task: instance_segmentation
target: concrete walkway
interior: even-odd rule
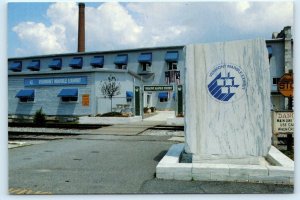
[[[123,124],[118,124],[110,126],[104,127],[97,129],[92,130],[88,133],[94,134],[113,135],[117,135],[128,136],[137,135],[143,132],[149,128],[162,124],[158,122],[135,122],[137,123]]]
[[[145,121],[158,121],[156,122],[162,121],[166,122],[168,118],[175,118],[175,111],[156,111],[157,113],[156,115],[149,117],[145,119],[142,120]]]

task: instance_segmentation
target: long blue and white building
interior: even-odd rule
[[[133,107],[134,86],[153,85],[171,85],[175,86],[184,82],[184,46],[177,46],[173,47],[167,47],[136,49],[117,51],[93,52],[47,55],[27,57],[8,58],[8,95],[9,107],[8,111],[10,115],[33,115],[36,111],[42,107],[44,112],[48,115],[73,115],[78,116],[89,115],[93,116],[111,111],[111,103],[109,98],[104,96],[101,92],[101,85],[110,77],[115,77],[117,83],[120,83],[120,94],[114,97],[112,101],[112,107],[116,108],[120,105],[127,105],[131,110]],[[143,95],[144,100],[143,107],[155,107],[159,110],[175,110],[176,90],[165,92],[145,92]]]
[[[134,114],[134,90],[135,86],[139,86],[142,90],[144,85],[168,85],[173,86],[173,91],[145,91],[138,98],[142,107],[154,107],[159,110],[177,110],[177,94],[176,89],[178,85],[184,85],[184,79],[189,77],[184,77],[186,55],[185,46],[171,46],[163,47],[132,49],[116,51],[85,52],[45,55],[26,57],[8,58],[8,115],[33,115],[38,109],[42,108],[47,115],[60,116],[94,116],[112,111],[111,110],[111,101],[101,93],[101,85],[110,77],[115,77],[116,81],[120,84],[120,94],[114,97],[112,101],[112,107],[115,111],[120,107],[130,109]],[[277,90],[277,83],[280,77],[285,73],[293,70],[293,43],[291,33],[291,27],[286,27],[278,34],[273,34],[272,39],[266,41],[266,47],[269,53],[271,88],[271,97],[273,109],[281,110],[286,108],[287,104],[286,98],[279,94]]]

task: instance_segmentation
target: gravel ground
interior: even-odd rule
[[[90,132],[94,131],[92,130],[86,129],[82,130],[78,129],[68,129],[50,128],[38,128],[30,127],[32,128],[24,127],[8,127],[8,131],[13,132],[22,132],[26,133],[26,132],[43,133],[56,133],[73,134],[80,134]]]
[[[147,130],[145,131],[139,135],[144,135],[159,136],[173,136],[184,137],[184,131],[180,131],[166,130]]]

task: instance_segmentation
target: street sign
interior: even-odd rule
[[[149,86],[144,86],[144,91],[173,91],[173,86],[171,85],[153,85]]]
[[[294,131],[294,114],[293,112],[283,111],[275,111],[273,114],[273,132],[277,134],[278,133],[293,133]]]
[[[278,90],[283,96],[288,97],[293,97],[293,74],[289,73],[285,74],[280,78],[280,79],[277,85]]]

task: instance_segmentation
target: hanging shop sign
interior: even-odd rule
[[[280,78],[280,79],[277,85],[278,90],[283,96],[288,97],[293,97],[293,74],[289,73],[285,74]]]
[[[173,86],[171,85],[153,85],[149,86],[144,86],[144,91],[173,91]]]
[[[273,114],[273,132],[276,133],[293,133],[294,131],[294,113],[292,112],[278,111],[274,111]]]
[[[86,85],[87,83],[87,77],[85,76],[78,76],[74,77],[59,77],[41,78],[25,78],[24,81],[24,86],[50,86],[69,85]]]

